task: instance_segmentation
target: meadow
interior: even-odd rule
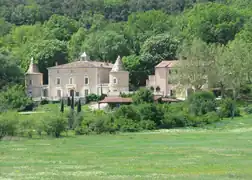
[[[252,127],[251,116],[239,118],[232,120],[225,120],[204,129],[196,128],[189,128],[166,130],[150,131],[135,133],[120,133],[116,135],[99,135],[77,136],[71,136],[55,139],[56,138],[36,139],[16,139],[0,141],[0,180],[19,179],[57,179],[61,180],[104,179],[188,179],[200,179],[205,180],[220,179],[224,180],[231,179],[251,179],[252,175],[251,166],[252,168]]]

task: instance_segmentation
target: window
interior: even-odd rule
[[[113,80],[114,85],[115,84],[117,84],[117,79],[115,77]]]
[[[61,90],[57,90],[57,97],[61,97]]]
[[[76,92],[76,96],[79,96],[79,92]]]
[[[29,85],[32,85],[32,80],[29,80]]]
[[[73,84],[73,79],[71,77],[69,80],[69,84]]]
[[[169,70],[169,74],[172,74],[172,72],[170,68]]]
[[[84,81],[85,85],[88,85],[89,83],[89,78],[87,77],[85,77]]]
[[[89,90],[87,89],[85,89],[85,96],[88,96],[89,92]]]
[[[56,84],[59,85],[60,85],[61,81],[60,83],[60,78],[57,78],[56,80]]]

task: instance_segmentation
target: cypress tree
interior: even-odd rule
[[[74,100],[74,95],[72,95],[71,105],[71,109],[74,110],[74,105],[75,107]]]
[[[77,109],[77,112],[80,113],[81,111],[81,102],[79,98]]]
[[[62,114],[64,111],[64,102],[62,98],[61,103],[61,109],[60,110]]]
[[[69,96],[67,99],[67,106],[71,106],[71,101]]]

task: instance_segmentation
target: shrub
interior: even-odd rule
[[[201,127],[205,125],[220,121],[220,119],[219,115],[215,112],[207,112],[209,113],[202,115],[204,116],[197,116],[196,118],[196,116],[192,118],[192,122],[191,125],[195,127]]]
[[[140,123],[135,121],[131,119],[128,119],[124,117],[118,117],[120,118],[116,118],[114,124],[115,122],[116,129],[123,132],[136,132],[140,130],[141,128]]]
[[[209,112],[215,111],[217,106],[216,105],[215,98],[214,94],[210,92],[203,91],[201,92],[197,92],[188,97],[188,102],[189,110],[193,115],[198,116],[203,115]]]
[[[141,119],[144,120],[149,120],[155,122],[153,123],[157,125],[157,126],[161,124],[161,121],[164,117],[164,112],[163,112],[158,104],[149,104],[145,103],[147,104],[140,104],[138,105],[139,111],[141,115]]]
[[[227,117],[232,117],[233,109],[234,111],[234,116],[240,116],[240,112],[239,108],[237,108],[236,104],[232,99],[228,98],[227,99],[223,99],[220,104],[220,106],[219,113],[222,118]]]
[[[156,129],[156,123],[154,121],[150,120],[143,120],[141,121],[140,122],[140,127],[144,130],[151,130]]]
[[[134,103],[137,104],[148,103],[152,103],[154,101],[154,97],[153,93],[150,89],[144,88],[140,88],[139,91],[136,92],[132,97]]]
[[[0,139],[1,139],[5,136],[13,136],[17,133],[18,123],[18,114],[14,112],[7,112],[0,114]]]
[[[244,108],[244,112],[248,114],[252,114],[252,106],[247,106]]]
[[[180,112],[178,113],[166,113],[164,118],[161,123],[161,128],[167,128],[184,127],[190,125],[188,121],[188,115],[184,112]]]
[[[95,102],[99,100],[99,96],[95,94],[88,94],[90,95],[86,96],[86,103],[93,102]]]
[[[27,96],[25,93],[24,87],[19,85],[15,85],[15,86],[10,87],[5,91],[1,91],[0,96],[0,112],[3,111],[10,110],[8,109],[26,110],[32,110],[33,106],[33,103],[31,99],[27,97]],[[27,108],[28,107],[30,108]]]
[[[67,121],[65,117],[61,114],[59,113],[57,114],[48,114],[43,117],[44,129],[45,132],[49,135],[50,135],[54,136],[58,138],[62,132],[66,130],[67,125]]]
[[[139,121],[141,120],[141,116],[137,109],[134,105],[123,105],[121,106],[117,109],[116,110],[114,114],[116,118],[118,118],[122,117],[128,119],[130,119],[134,121]]]
[[[111,118],[108,116],[104,115],[101,115],[97,116],[94,120],[94,121],[89,124],[89,129],[94,132],[98,134],[105,133],[112,133],[116,131],[116,129],[113,124],[112,125]]]

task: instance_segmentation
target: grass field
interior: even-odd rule
[[[248,117],[232,120],[234,121],[227,120],[214,126],[210,126],[208,130],[196,129],[167,130],[155,132],[132,133],[113,135],[81,136],[56,139],[41,139],[4,141],[0,142],[0,180],[18,179],[22,180],[31,179],[53,179],[66,180],[119,179],[193,179],[212,180],[219,179],[223,180],[232,179],[252,179],[252,120]]]

